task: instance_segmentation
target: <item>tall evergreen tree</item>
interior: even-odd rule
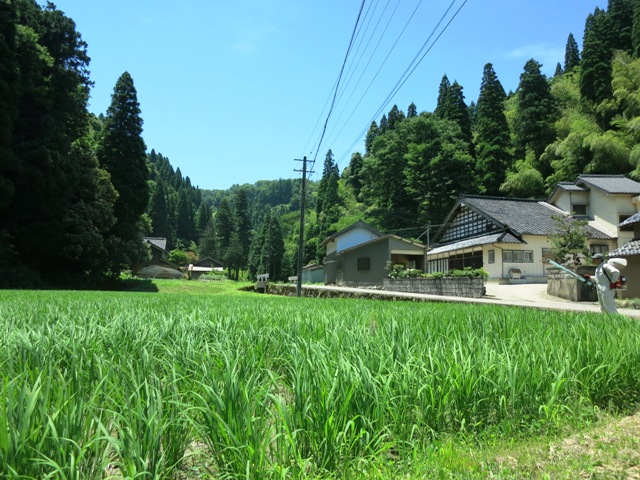
[[[397,105],[394,105],[390,111],[388,117],[388,128],[393,129],[397,127],[399,123],[403,121],[405,117],[404,113],[398,109]]]
[[[380,134],[382,134],[386,133],[389,128],[388,118],[387,117],[384,113],[380,121],[379,130]]]
[[[208,225],[213,215],[212,210],[208,202],[203,200],[201,201],[196,213],[195,219],[196,227],[196,232],[199,238],[202,236]]]
[[[33,0],[0,3],[0,41],[0,151],[0,208],[2,219],[0,230],[0,254],[15,255],[10,262],[37,276],[53,282],[77,281],[89,274],[98,274],[104,266],[102,262],[104,245],[101,234],[112,219],[112,203],[109,197],[110,189],[103,183],[107,175],[99,169],[83,138],[88,135],[90,117],[86,110],[90,85],[86,44],[76,30],[74,22],[50,4],[42,8]],[[42,238],[47,239],[47,248],[42,248]]]
[[[449,113],[450,109],[450,100],[449,89],[451,85],[448,78],[446,74],[442,78],[439,88],[436,107],[434,113],[437,117],[442,118],[448,118]]]
[[[565,51],[564,68],[564,72],[570,72],[580,65],[580,55],[578,46],[576,41],[572,33],[570,33],[567,40]]]
[[[231,242],[231,236],[234,230],[234,225],[231,207],[227,199],[223,198],[220,203],[215,214],[215,231],[216,235],[215,242],[217,250],[216,258],[224,259],[226,251],[229,247]]]
[[[518,100],[518,108],[514,122],[514,131],[518,157],[524,157],[526,149],[531,149],[537,162],[547,145],[555,139],[555,131],[554,124],[558,114],[556,105],[546,78],[541,72],[541,65],[536,61],[532,59],[525,64],[524,71],[521,75],[517,92]],[[538,163],[535,165],[545,178],[552,173],[550,165]]]
[[[224,258],[217,258],[218,250],[216,244],[215,219],[211,217],[200,237],[199,244],[199,256],[202,258],[210,257],[212,258],[216,258],[220,261],[224,261]]]
[[[178,195],[178,201],[176,207],[176,238],[187,246],[190,242],[195,241],[196,237],[194,211],[189,194],[189,190],[187,186],[179,188]]]
[[[632,53],[634,58],[640,57],[640,2],[637,0],[632,1],[633,11],[633,17],[631,38],[632,48]]]
[[[115,85],[111,103],[107,111],[101,137],[98,144],[97,153],[100,164],[110,173],[112,182],[119,196],[113,209],[117,220],[111,232],[112,273],[117,274],[124,268],[132,267],[137,263],[145,260],[147,253],[142,241],[140,218],[147,208],[149,199],[148,170],[145,151],[146,147],[142,137],[142,119],[136,91],[132,78],[128,72],[124,72]]]
[[[15,3],[2,1],[0,5],[0,216],[10,204],[15,192],[14,182],[10,179],[11,171],[16,167],[13,147],[13,133],[18,114],[20,89],[19,72],[17,57],[17,15]],[[0,258],[2,255],[2,248],[0,239]]]
[[[564,72],[563,71],[561,64],[558,62],[554,73],[554,78],[558,78],[562,76]]]
[[[611,47],[615,50],[620,50],[631,55],[633,51],[632,37],[633,19],[633,0],[609,0],[608,4],[607,15],[611,29],[610,33]]]
[[[510,152],[510,133],[505,112],[504,103],[506,99],[506,94],[491,64],[485,64],[477,107],[476,130],[476,153],[477,157],[476,168],[480,183],[488,195],[498,195],[500,186],[505,181],[507,169],[511,166],[512,160]]]
[[[316,202],[316,210],[318,217],[325,211],[339,204],[340,200],[338,196],[338,190],[339,170],[333,159],[333,154],[330,148],[325,156],[325,160],[323,166],[323,172],[318,189],[318,194]]]
[[[448,102],[448,111],[442,118],[456,122],[460,128],[462,135],[462,139],[468,144],[470,153],[474,155],[475,149],[473,143],[473,137],[471,127],[471,120],[468,108],[464,100],[463,88],[456,80],[449,86],[447,94],[449,98]]]
[[[373,121],[370,126],[365,139],[365,153],[369,152],[372,146],[375,139],[380,133],[377,123]]]
[[[418,207],[418,212],[414,218],[422,223],[439,224],[460,194],[477,192],[472,158],[469,154],[467,145],[458,126],[455,122],[434,117],[418,116],[411,126],[412,133],[406,156],[407,164],[404,172],[406,179],[406,188],[413,201]]]
[[[234,200],[234,214],[235,226],[234,231],[235,237],[232,236],[231,244],[234,248],[233,252],[234,262],[236,267],[235,278],[238,279],[239,275],[239,270],[247,268],[248,260],[252,237],[252,229],[247,190],[246,188],[241,188],[235,191]]]
[[[412,102],[409,106],[407,112],[407,118],[412,118],[417,116],[417,106]]]
[[[358,151],[352,154],[349,166],[343,173],[346,181],[353,189],[356,199],[358,199],[361,191],[363,179],[362,172],[363,164],[363,160],[362,156]]]
[[[152,236],[168,238],[169,243],[173,244],[172,240],[169,209],[168,209],[165,185],[164,181],[160,178],[158,178],[150,199],[148,214],[151,220],[152,226]]]
[[[586,21],[584,35],[581,65],[580,90],[582,96],[596,104],[611,97],[612,93],[611,83],[612,77],[612,51],[610,38],[611,32],[611,27],[609,19],[603,10],[596,8],[593,14],[589,15]]]
[[[258,232],[252,243],[249,264],[249,276],[254,279],[256,274],[268,273],[271,280],[281,280],[283,263],[285,251],[281,225],[279,219],[270,208],[267,212]]]

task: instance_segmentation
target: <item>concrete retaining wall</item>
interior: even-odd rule
[[[435,279],[417,278],[395,279],[388,278],[384,279],[384,290],[400,292],[459,297],[480,298],[485,294],[485,282],[483,278],[465,278],[456,277],[454,278],[443,278]]]
[[[593,302],[597,301],[597,293],[595,289],[588,286],[568,273],[565,272],[558,268],[548,268],[547,287],[547,294],[576,302]],[[595,266],[578,266],[570,269],[579,275],[589,274],[593,276],[595,272]]]

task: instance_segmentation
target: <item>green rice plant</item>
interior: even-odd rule
[[[201,419],[200,428],[202,436],[216,462],[218,474],[221,478],[239,478],[256,479],[267,478],[270,470],[268,454],[271,437],[269,413],[266,407],[270,400],[271,383],[262,381],[261,371],[254,371],[235,354],[232,359],[226,352],[221,354],[224,363],[220,378],[216,376],[214,371],[210,377],[202,378],[197,406]]]
[[[631,412],[640,404],[640,325],[636,320],[492,306],[344,300],[295,299],[242,295],[179,294],[184,285],[174,293],[55,292],[0,292],[0,371],[3,379],[0,418],[0,476],[11,478],[99,478],[111,475],[144,478],[184,477],[188,469],[213,478],[350,478],[362,469],[372,476],[380,464],[409,464],[416,453],[436,449],[454,435],[480,443],[485,436],[519,437],[553,432],[594,419],[599,411]]]

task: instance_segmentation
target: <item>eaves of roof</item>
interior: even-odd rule
[[[466,249],[479,246],[496,243],[515,244],[522,244],[526,243],[508,232],[501,232],[499,233],[493,234],[467,239],[457,242],[437,247],[432,249],[427,252],[427,256],[439,254],[457,250]]]
[[[370,240],[340,251],[338,254],[342,254],[347,252],[351,252],[361,248],[381,241],[391,239],[389,238],[394,238],[403,242],[414,246],[424,251],[427,247],[424,245],[398,236],[393,234],[387,234],[380,237],[375,238]]]
[[[611,257],[617,256],[621,257],[630,256],[640,255],[640,240],[635,239],[631,241],[616,249],[611,252],[607,255]]]
[[[330,242],[334,240],[338,237],[358,227],[362,227],[368,230],[377,235],[382,236],[383,234],[362,220],[358,220],[358,221],[347,227],[327,237],[321,244],[322,247],[326,246]]]

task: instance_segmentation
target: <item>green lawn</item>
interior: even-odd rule
[[[250,284],[167,280],[148,282],[128,281],[126,292],[0,291],[0,367],[3,377],[0,417],[0,475],[4,478],[342,478],[577,478],[584,474],[596,478],[616,478],[639,464],[635,416],[640,398],[640,323],[633,319],[481,305],[274,297],[238,290]]]

